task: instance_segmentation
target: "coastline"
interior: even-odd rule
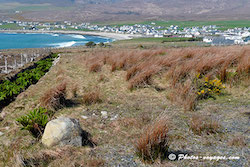
[[[141,37],[141,35],[123,34],[111,33],[107,32],[91,31],[73,31],[55,30],[50,31],[46,30],[0,30],[0,33],[51,33],[68,34],[73,34],[88,35],[99,36],[103,37],[110,38],[117,40],[127,40],[129,39]]]

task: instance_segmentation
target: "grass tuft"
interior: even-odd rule
[[[53,110],[57,110],[64,107],[66,103],[66,88],[67,84],[66,82],[62,82],[54,88],[47,90],[40,100],[42,106],[45,108]]]
[[[216,121],[204,116],[198,115],[193,115],[190,121],[189,126],[191,130],[192,130],[194,134],[198,135],[207,134],[207,135],[217,133],[219,132],[221,127],[219,123]]]
[[[240,135],[236,136],[234,136],[228,143],[229,146],[243,147],[246,146],[246,140],[244,136]]]
[[[102,67],[103,66],[99,63],[95,63],[91,65],[90,64],[89,71],[90,72],[100,72]]]
[[[148,162],[154,162],[157,158],[161,158],[161,159],[165,157],[169,147],[169,143],[168,130],[169,132],[168,120],[164,119],[159,119],[161,120],[158,120],[152,125],[146,128],[137,141],[135,146],[136,150],[136,153],[143,161]]]
[[[86,92],[83,96],[83,103],[87,105],[89,105],[97,103],[101,103],[102,101],[99,89],[95,89],[97,90],[93,90],[89,92]]]

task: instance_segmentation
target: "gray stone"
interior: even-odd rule
[[[108,115],[107,111],[101,111],[101,113],[102,117],[106,119],[107,117],[108,119]]]
[[[67,145],[78,146],[82,146],[82,137],[83,131],[80,126],[79,122],[75,119],[63,117],[58,117],[60,118],[51,121],[47,123],[44,133],[42,137],[42,142],[45,146],[50,147],[58,145],[61,146]]]
[[[81,118],[86,119],[88,119],[88,117],[83,115],[82,117],[81,115]]]
[[[117,114],[113,117],[109,119],[112,121],[113,121],[117,119],[118,118],[118,114]]]

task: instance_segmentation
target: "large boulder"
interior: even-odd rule
[[[59,146],[69,145],[76,146],[81,146],[83,145],[82,140],[83,142],[83,131],[79,124],[78,120],[70,118],[62,117],[57,118],[59,119],[55,119],[47,123],[44,133],[42,137],[42,142],[45,146],[50,147],[58,145]]]

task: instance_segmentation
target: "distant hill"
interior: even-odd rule
[[[0,6],[9,3],[17,2],[23,5],[33,5],[49,4],[51,8],[45,8],[42,10],[30,10],[21,14],[25,18],[35,20],[63,20],[86,21],[129,21],[138,20],[161,19],[168,20],[172,19],[177,20],[227,20],[250,19],[250,0],[0,0]]]

